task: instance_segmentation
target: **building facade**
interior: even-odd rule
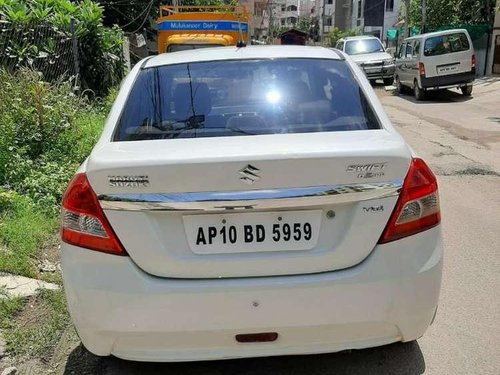
[[[279,24],[280,27],[284,27],[291,28],[297,24],[299,19],[299,0],[279,0],[278,10],[277,15],[279,18],[280,23]]]
[[[387,30],[394,29],[397,22],[398,22],[403,2],[402,0],[352,0],[351,27],[361,29],[363,34],[372,34],[384,41],[388,40],[386,34]]]
[[[309,17],[313,23],[318,25],[320,36],[324,37],[335,27],[345,31],[351,28],[351,16],[352,0],[303,0],[300,2],[299,13],[300,17]]]
[[[496,12],[495,19],[488,52],[488,58],[486,70],[486,74],[490,75],[491,74],[495,74],[500,75],[500,10]]]
[[[261,40],[266,40],[270,37],[274,38],[278,36],[277,33],[280,28],[292,28],[299,22],[299,9],[300,0],[272,0],[266,1],[258,0],[254,0],[252,21],[253,25],[253,34],[256,39]]]

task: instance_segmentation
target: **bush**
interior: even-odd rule
[[[78,52],[82,88],[92,90],[99,96],[107,95],[109,89],[120,81],[124,73],[124,64],[122,56],[123,32],[119,27],[107,28],[103,26],[103,9],[98,3],[88,0],[74,3],[68,0],[33,0],[28,2],[20,0],[0,0],[0,61],[12,71],[25,66],[44,73],[44,79],[52,82],[63,74],[77,74],[74,67],[71,23],[74,19],[75,31],[78,42]]]
[[[53,212],[57,210],[65,186],[77,168],[86,158],[101,132],[108,104],[99,102],[93,103],[83,97],[74,95],[68,83],[49,84],[42,81],[39,75],[31,71],[20,70],[14,76],[0,69],[0,145],[0,186],[5,186],[19,193],[27,195],[40,206]]]

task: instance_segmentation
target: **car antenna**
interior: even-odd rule
[[[238,48],[246,47],[246,43],[244,42],[242,30],[241,25],[241,16],[242,15],[238,14],[238,24],[239,36],[239,40],[236,45],[237,49]]]

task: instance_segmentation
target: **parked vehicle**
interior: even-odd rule
[[[424,161],[416,156],[391,124],[362,71],[340,51],[304,46],[252,46],[244,48],[227,47],[184,51],[150,57],[137,64],[124,81],[100,139],[69,185],[62,200],[62,266],[69,311],[84,346],[97,355],[149,361],[180,361],[316,353],[364,348],[420,338],[434,319],[440,289],[442,258],[439,202],[436,178]]]
[[[167,5],[160,6],[157,27],[158,32],[157,43],[158,52],[161,53],[220,46],[233,46],[239,43],[247,44],[249,40],[248,35],[248,23],[249,19],[246,7],[239,5],[208,5],[204,6],[200,5]]]
[[[395,78],[398,91],[402,92],[407,88],[413,89],[416,100],[423,100],[427,91],[454,88],[459,88],[465,96],[471,96],[476,72],[476,59],[471,38],[466,29],[456,29],[419,35],[405,39],[400,45],[397,53]]]
[[[352,58],[362,69],[370,81],[373,83],[378,79],[382,79],[385,85],[393,85],[395,67],[394,63],[394,59],[390,54],[386,52],[384,47],[379,39],[373,36],[355,36],[340,39],[336,44],[336,48],[344,52]]]

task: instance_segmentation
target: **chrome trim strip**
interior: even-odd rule
[[[100,195],[98,198],[103,209],[110,210],[137,211],[213,211],[259,209],[274,209],[308,207],[362,201],[393,196],[397,196],[402,185],[401,179],[387,182],[351,184],[298,188],[218,192],[165,193],[129,194],[114,194]]]

